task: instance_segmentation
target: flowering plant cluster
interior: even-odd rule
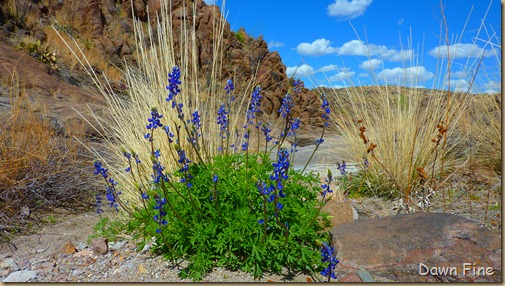
[[[315,272],[326,267],[326,260],[320,261],[318,241],[327,240],[328,236],[323,230],[328,221],[327,214],[320,214],[321,204],[317,198],[320,194],[317,175],[294,171],[291,167],[296,145],[296,134],[300,126],[300,119],[292,117],[293,99],[289,92],[284,98],[279,112],[285,122],[277,141],[270,151],[277,146],[276,160],[271,162],[268,146],[272,139],[270,122],[261,122],[261,87],[254,88],[244,116],[243,135],[238,137],[238,131],[232,136],[230,115],[239,116],[231,111],[231,102],[235,99],[233,82],[228,80],[223,90],[227,97],[227,102],[216,102],[216,122],[220,130],[216,134],[218,154],[209,161],[203,160],[202,152],[208,149],[202,116],[199,110],[191,111],[191,118],[185,118],[184,104],[178,100],[183,94],[181,87],[181,72],[177,66],[168,75],[167,95],[166,100],[177,115],[176,122],[164,122],[164,117],[156,107],[152,108],[145,127],[144,137],[149,148],[151,162],[148,166],[140,160],[135,150],[122,150],[127,163],[125,170],[133,180],[140,203],[131,203],[130,224],[146,238],[155,237],[156,243],[154,249],[173,261],[184,258],[190,261],[189,267],[178,274],[198,280],[215,265],[252,272],[255,277],[260,277],[265,270],[280,272],[282,267]],[[101,174],[107,185],[106,196],[112,207],[127,209],[121,199],[121,192],[115,190],[116,182],[110,178],[102,163],[97,161],[95,165],[95,174]],[[256,131],[258,148],[253,153],[250,147],[251,129]],[[291,150],[280,147],[287,137],[294,137]],[[332,192],[329,186],[333,181],[331,174],[323,187],[324,193]],[[295,95],[303,88],[301,82],[294,82]],[[167,159],[175,162],[173,170],[166,170]],[[152,170],[150,177],[143,177],[141,170]],[[97,211],[101,212],[101,197],[97,196]],[[260,141],[265,143],[264,153],[259,152]],[[326,115],[327,101],[323,100],[322,107]],[[158,144],[168,144],[169,148],[162,148],[156,148]],[[231,152],[237,150],[236,145],[240,145],[243,152]],[[187,143],[183,149],[183,139]]]

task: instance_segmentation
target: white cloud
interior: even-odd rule
[[[322,39],[318,39],[314,41],[311,43],[302,43],[298,45],[296,49],[298,53],[302,55],[317,56],[323,55],[330,54],[335,52],[335,48],[334,48],[330,46],[331,42],[330,41],[323,38]]]
[[[376,59],[372,59],[362,62],[359,66],[360,68],[371,71],[376,69],[382,64],[382,60]]]
[[[381,56],[389,61],[396,62],[409,62],[411,58],[412,59],[414,55],[412,50],[405,50],[399,51],[392,49],[386,53],[381,55]]]
[[[320,56],[334,53],[335,54],[343,56],[375,56],[385,60],[397,62],[406,61],[412,58],[413,54],[413,50],[407,50],[399,51],[394,49],[390,49],[384,45],[366,44],[360,40],[352,40],[345,43],[340,47],[332,47],[330,41],[323,38],[315,40],[311,43],[302,43],[297,46],[297,52],[302,55],[313,56]]]
[[[294,67],[287,67],[286,72],[286,73],[288,77],[303,76],[310,75],[314,73],[314,69],[310,65],[304,64],[303,65]]]
[[[329,81],[334,82],[340,81],[344,81],[355,75],[355,72],[351,71],[343,71],[334,75],[329,78]]]
[[[467,92],[470,86],[470,84],[468,80],[462,79],[451,79],[450,81],[449,79],[450,88],[458,92]]]
[[[268,47],[271,48],[281,47],[285,46],[285,44],[281,42],[275,41],[271,41],[268,43]]]
[[[345,86],[341,85],[333,85],[329,86],[324,84],[321,84],[317,87],[322,88],[331,88],[338,89],[345,88],[348,86],[343,85]]]
[[[402,18],[398,21],[398,25],[401,26],[403,23],[404,22],[404,18]]]
[[[372,3],[372,0],[335,0],[335,3],[331,4],[327,7],[327,11],[329,15],[337,17],[342,20],[346,20],[355,18],[364,14],[369,5]]]
[[[481,57],[484,53],[484,56],[492,56],[493,52],[490,50],[485,50],[477,45],[475,44],[457,44],[453,45],[447,46],[444,45],[433,48],[429,53],[432,57],[442,57],[447,58],[448,56],[452,58],[470,58]]]
[[[425,82],[433,78],[434,74],[428,71],[422,66],[416,66],[412,67],[404,68],[398,67],[391,69],[386,69],[382,71],[378,74],[378,77],[383,80],[388,82],[392,82],[401,85],[401,84],[412,85],[416,85],[419,83]]]
[[[329,64],[331,65],[328,65],[318,69],[317,72],[327,72],[339,69],[337,65]]]
[[[483,84],[483,86],[486,90],[485,89],[485,93],[492,94],[500,93],[501,91],[501,83],[496,81],[490,81],[488,82]]]

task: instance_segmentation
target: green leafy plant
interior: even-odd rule
[[[277,160],[271,163],[268,144],[272,139],[268,125],[259,123],[258,116],[261,112],[261,87],[255,88],[247,110],[240,153],[230,152],[238,149],[230,141],[229,122],[230,104],[222,104],[218,112],[219,137],[221,142],[218,148],[221,153],[216,155],[210,160],[204,160],[201,152],[207,148],[199,112],[195,111],[186,119],[180,92],[180,69],[176,66],[168,76],[168,101],[177,115],[178,120],[169,124],[162,122],[163,116],[154,106],[144,128],[148,131],[143,136],[149,145],[152,172],[149,178],[144,177],[142,169],[146,168],[135,151],[121,150],[127,161],[126,172],[132,177],[140,202],[125,202],[121,196],[122,192],[116,189],[117,182],[109,176],[108,171],[99,160],[95,162],[95,174],[101,175],[107,185],[106,197],[111,207],[125,210],[145,238],[156,237],[156,245],[153,249],[173,261],[184,258],[190,262],[188,268],[180,272],[180,276],[200,280],[203,274],[218,266],[250,272],[257,278],[266,270],[280,272],[284,266],[290,270],[314,272],[318,268],[323,267],[318,248],[323,240],[329,240],[323,229],[328,226],[328,217],[320,211],[325,202],[326,191],[330,192],[329,183],[321,186],[325,191],[319,201],[318,178],[312,174],[305,175],[290,168],[290,158],[297,150],[294,142],[290,150],[280,147],[287,137],[296,137],[300,122],[299,118],[293,118],[291,112],[294,104],[289,93],[284,97],[279,112],[285,123],[278,140],[271,149],[277,148]],[[266,142],[264,152],[260,153],[259,143],[255,151],[250,149],[250,128],[257,129],[258,142]],[[193,159],[180,145],[182,140],[189,142],[194,152]],[[327,125],[329,110],[324,96],[322,96],[323,119]],[[171,172],[166,172],[162,159],[172,161],[177,168]],[[155,142],[173,147],[167,154],[155,148]],[[97,194],[97,213],[103,212],[101,195]],[[235,87],[229,79],[225,88],[225,93],[231,93]],[[322,136],[316,142],[320,144],[324,141]]]

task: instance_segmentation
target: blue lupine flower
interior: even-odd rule
[[[105,211],[101,208],[102,204],[102,199],[100,194],[98,192],[95,197],[96,199],[96,204],[97,210],[96,208],[96,213],[99,214]]]
[[[301,93],[302,90],[304,86],[303,82],[299,79],[293,82],[293,88],[295,93]]]
[[[330,278],[337,279],[336,275],[334,271],[335,267],[339,262],[340,261],[336,259],[336,255],[334,252],[334,248],[332,245],[331,247],[325,242],[324,242],[321,249],[322,262],[329,262],[328,267],[324,268],[320,275],[322,275],[326,277],[328,277],[328,281],[330,281]]]
[[[248,142],[244,142],[242,145],[242,151],[246,151],[248,148]]]
[[[322,103],[321,107],[323,111],[323,114],[320,116],[322,117],[324,122],[324,126],[327,127],[329,126],[329,123],[328,123],[330,111],[329,104],[327,98],[325,94],[323,94],[321,95]]]
[[[145,192],[141,194],[142,199],[149,199],[149,197],[146,192]]]
[[[367,168],[368,170],[368,168],[370,164],[369,160],[366,158],[364,158],[364,163],[363,161],[365,171]]]
[[[166,100],[169,101],[173,100],[176,95],[181,91],[179,87],[181,83],[180,78],[180,69],[176,66],[174,66],[172,71],[173,72],[168,74],[168,79],[169,85],[165,88],[170,91]]]
[[[102,162],[98,161],[95,161],[94,164],[94,166],[96,170],[94,172],[95,175],[100,174],[101,174],[104,179],[107,179],[108,175],[107,174],[108,169],[107,169],[102,166]]]
[[[260,224],[264,224],[265,223],[264,219],[259,219],[258,222]]]
[[[154,161],[153,164],[153,168],[154,174],[150,176],[153,178],[153,182],[156,184],[160,183],[161,181],[162,180],[168,183],[169,179],[163,172],[165,168],[159,161]]]
[[[160,158],[160,150],[159,149],[155,150],[155,152],[153,154],[153,156],[157,159],[159,156]]]
[[[214,174],[212,179],[215,184],[218,182],[218,176],[215,174]]]
[[[256,186],[258,190],[260,193],[260,195],[268,195],[270,193],[269,190],[269,188],[268,190],[264,181],[258,181],[256,184]]]
[[[269,134],[271,131],[272,130],[268,128],[267,124],[263,124],[261,130],[263,133],[265,137],[267,142],[269,142],[273,139],[272,138]]]
[[[160,226],[162,225],[166,225],[167,223],[165,219],[162,218],[168,214],[163,210],[165,203],[166,205],[167,201],[164,197],[160,199],[158,196],[155,196],[155,200],[156,204],[153,208],[153,209],[158,211],[156,215],[153,216],[153,218]],[[157,234],[158,233],[161,233],[161,228],[156,229]]]
[[[277,201],[276,207],[278,210],[282,210],[284,206],[283,205],[282,203],[278,202]]]
[[[290,114],[292,107],[294,106],[291,95],[288,92],[283,98],[282,105],[281,103],[281,107],[279,110],[279,114],[280,112],[282,116],[285,117],[289,114]]]
[[[201,127],[200,116],[198,112],[198,110],[196,110],[192,115],[192,122],[193,124],[197,129]]]
[[[235,89],[235,88],[233,84],[233,81],[230,79],[228,79],[227,82],[227,84],[224,89],[226,92],[226,94],[231,94],[229,93]],[[233,95],[231,98],[232,102],[235,99]]]
[[[134,155],[136,163],[136,164],[140,164],[141,163],[141,159],[140,161],[138,154],[136,154]]]
[[[191,163],[191,160],[188,159],[184,150],[178,148],[177,153],[179,156],[178,163],[182,164],[182,166],[180,170],[179,168],[179,172],[185,172],[189,170],[189,163]]]
[[[227,132],[229,123],[227,115],[228,113],[226,109],[224,104],[222,104],[218,111],[218,115],[217,122],[220,126],[220,134],[221,138],[225,139],[227,135],[228,136]]]
[[[339,170],[341,174],[341,175],[345,175],[346,173],[346,165],[345,160],[344,162],[343,160],[341,165],[338,161],[337,163],[337,167]]]
[[[316,139],[316,146],[318,146],[325,141],[324,140],[323,138],[319,138],[321,139]]]
[[[151,117],[149,118],[148,119],[149,124],[145,125],[148,130],[155,129],[159,127],[162,127],[163,125],[160,121],[160,120],[163,116],[161,113],[160,115],[156,108],[152,108],[151,111]]]
[[[327,193],[331,193],[334,191],[330,188],[330,184],[334,181],[333,180],[332,174],[330,170],[328,170],[328,173],[326,179],[325,177],[325,181],[326,183],[321,185],[321,187],[323,191],[322,196],[324,197]]]
[[[128,160],[131,159],[131,153],[130,153],[126,151],[124,151],[123,154]]]
[[[286,148],[281,148],[278,153],[278,157],[279,157],[277,162],[271,163],[274,168],[274,174],[270,176],[271,180],[278,182],[282,179],[286,180],[288,177],[287,172],[289,168],[290,163],[289,162],[289,153]]]
[[[254,90],[253,90],[251,102],[247,111],[246,116],[247,124],[253,124],[253,123],[252,119],[256,118],[256,114],[261,112],[261,101],[263,97],[262,97],[260,93],[262,89],[261,89],[260,85],[256,86]],[[247,128],[247,125],[245,125],[244,128]],[[258,128],[258,126],[255,127]]]

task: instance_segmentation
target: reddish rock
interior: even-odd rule
[[[72,254],[77,252],[77,250],[73,243],[69,241],[59,250],[59,253],[66,254]]]
[[[353,221],[353,210],[351,204],[347,202],[338,202],[335,200],[329,200],[323,207],[320,211],[330,215],[331,216],[330,220],[330,224],[332,227]]]
[[[373,277],[380,277],[394,281],[407,282],[426,282],[449,281],[473,282],[484,281],[500,282],[502,273],[501,266],[501,239],[500,235],[482,227],[471,221],[455,215],[439,213],[414,213],[387,217],[378,219],[358,220],[345,224],[338,225],[331,232],[337,257],[340,261],[338,268],[344,272],[355,271],[362,268],[370,272]],[[427,265],[429,269],[433,267],[454,267],[456,275],[420,275],[426,271],[423,267],[420,274],[420,263]],[[463,275],[463,263],[468,263],[467,268],[473,267],[473,262],[478,267],[492,267],[493,275],[485,275],[473,276],[469,270]]]
[[[104,238],[96,238],[92,240],[92,248],[95,253],[104,255],[105,254],[108,252],[108,239]]]

